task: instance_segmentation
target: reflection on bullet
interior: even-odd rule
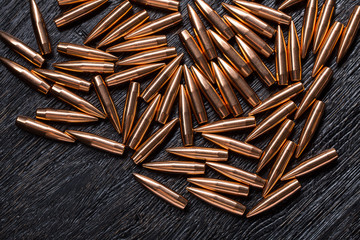
[[[54,140],[72,143],[76,141],[71,137],[57,129],[50,126],[41,122],[25,116],[18,116],[16,120],[16,125],[24,130],[36,135],[46,138]]]
[[[68,71],[92,73],[114,73],[114,63],[98,61],[84,60],[80,60],[82,61],[69,61],[57,63],[54,63],[53,66],[55,68],[66,70]]]
[[[74,107],[79,110],[90,115],[104,119],[106,117],[104,113],[103,113],[90,103],[81,97],[77,95],[63,87],[57,84],[54,84],[51,88],[50,90],[51,94],[63,101]]]
[[[86,132],[71,130],[66,130],[65,132],[80,142],[91,147],[115,154],[120,155],[122,155],[125,147],[124,145],[116,141],[97,135]]]
[[[69,5],[72,4],[84,2],[89,2],[92,0],[57,0],[59,6]]]
[[[335,22],[332,26],[328,31],[326,35],[318,52],[314,65],[312,72],[312,77],[315,77],[318,72],[320,71],[327,61],[332,53],[336,45],[336,44],[340,37],[343,29],[343,24],[339,22]]]
[[[236,182],[229,181],[212,178],[194,177],[196,178],[188,178],[187,181],[191,183],[201,187],[209,190],[226,194],[245,197],[248,196],[249,190],[249,186]]]
[[[175,0],[131,0],[134,2],[139,4],[156,8],[161,9],[173,11],[178,11],[179,7],[179,2]]]
[[[321,11],[317,19],[314,34],[313,53],[315,54],[319,49],[322,44],[322,42],[324,39],[329,28],[335,5],[336,0],[327,0],[323,3]]]
[[[178,174],[197,175],[201,175],[205,173],[205,164],[203,163],[194,162],[186,161],[166,161],[162,162],[156,162],[144,163],[142,166],[145,168],[153,170],[158,171],[169,173]]]
[[[131,55],[116,62],[116,65],[125,66],[140,65],[152,63],[167,60],[165,59],[176,57],[177,53],[175,47],[162,47],[164,48],[159,48],[148,50]]]
[[[0,57],[0,62],[2,62],[11,72],[17,76],[26,83],[32,88],[44,94],[47,94],[51,87],[51,86],[39,77],[36,75],[32,74],[29,70],[18,64],[8,59]]]
[[[95,10],[107,2],[109,0],[95,0],[91,1],[85,2],[63,13],[55,18],[54,21],[57,27],[62,27],[71,23],[87,15]]]
[[[234,118],[216,121],[199,127],[194,129],[195,132],[206,133],[212,133],[229,132],[241,130],[255,127],[256,125],[255,117],[251,116],[247,117],[244,117]]]
[[[301,42],[301,55],[303,59],[306,57],[308,49],[312,40],[314,34],[318,9],[318,0],[308,0],[304,15],[302,27]]]
[[[181,134],[184,147],[185,146],[189,146],[193,145],[193,134],[192,123],[191,112],[187,94],[184,85],[180,85],[179,102],[179,114],[180,124]]]
[[[38,53],[33,49],[24,43],[20,40],[9,34],[1,30],[0,31],[0,37],[3,41],[6,44],[13,50],[19,54],[27,60],[33,64],[38,67],[41,67],[45,61],[45,59]]]
[[[182,17],[180,12],[176,12],[171,14],[170,14],[160,18],[154,20],[142,25],[124,36],[124,39],[127,40],[131,39],[138,38],[154,34],[158,32],[171,27],[181,22],[182,21]]]
[[[117,61],[119,58],[109,53],[93,48],[87,46],[74,44],[70,43],[64,43],[60,42],[57,47],[57,51],[61,53],[85,59],[100,61]]]
[[[158,182],[146,176],[135,173],[133,173],[133,175],[138,182],[139,182],[145,187],[153,193],[161,198],[167,202],[183,210],[186,206],[188,202],[188,200],[183,197],[169,188]]]
[[[174,148],[170,148],[166,149],[167,152],[183,157],[189,158],[192,159],[208,161],[227,161],[228,157],[228,151],[223,149],[210,148],[200,147],[178,147]]]
[[[252,140],[263,134],[276,126],[280,123],[296,110],[297,108],[296,104],[293,101],[289,100],[289,101],[283,104],[270,115],[266,118],[259,124],[257,126],[248,136],[245,141],[247,142]]]
[[[288,64],[290,77],[292,81],[301,81],[302,77],[301,59],[300,52],[300,46],[297,33],[296,28],[293,21],[291,21],[290,28],[289,27],[288,48]]]
[[[278,24],[275,40],[275,53],[276,73],[276,78],[278,82],[279,85],[288,85],[288,79],[289,75],[288,68],[288,64],[287,48],[281,27]]]
[[[326,67],[324,67],[318,74],[306,93],[301,102],[296,113],[294,118],[295,120],[299,118],[315,101],[317,97],[321,94],[322,91],[328,83],[331,78],[332,78],[333,72],[330,68]]]
[[[140,95],[140,84],[136,82],[131,82],[127,93],[125,105],[123,113],[122,123],[123,137],[123,143],[125,144],[130,134],[136,114],[139,95]]]
[[[85,123],[94,122],[98,121],[98,118],[81,112],[66,110],[59,109],[43,108],[38,108],[36,111],[36,118],[42,120],[58,122],[71,123]]]
[[[142,51],[154,49],[161,47],[163,47],[167,45],[167,39],[166,35],[153,35],[147,37],[139,38],[122,42],[114,46],[110,47],[106,49],[106,52],[118,53],[127,52],[138,51]]]
[[[301,188],[301,186],[298,180],[294,179],[293,181],[287,183],[280,188],[276,190],[275,190],[264,198],[254,207],[247,213],[246,217],[248,218],[254,216],[271,208],[284,200],[293,194]]]
[[[305,0],[286,0],[279,6],[278,10],[281,11],[285,10],[283,9],[289,8],[289,7],[301,2]]]

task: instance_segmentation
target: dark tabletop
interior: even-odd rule
[[[14,126],[17,115],[35,117],[36,108],[45,107],[71,109],[69,106],[50,96],[43,95],[31,89],[0,64],[0,125],[1,129],[0,142],[0,239],[202,239],[359,239],[359,218],[360,206],[359,182],[360,178],[359,149],[360,48],[359,33],[343,64],[337,66],[334,53],[327,65],[334,70],[334,76],[319,98],[326,103],[326,110],[322,122],[313,139],[301,157],[290,162],[288,169],[312,156],[332,147],[336,148],[339,154],[338,160],[309,175],[299,178],[302,187],[300,191],[271,210],[249,219],[233,215],[208,205],[186,191],[186,176],[169,175],[147,170],[134,164],[130,157],[132,153],[129,149],[120,157],[87,147],[79,143],[69,144],[44,139],[30,134]],[[37,0],[38,5],[43,14],[51,38],[53,53],[47,57],[46,68],[51,68],[52,63],[73,59],[55,52],[55,48],[59,41],[80,44],[98,21],[121,1],[113,0],[88,17],[60,30],[56,28],[53,19],[62,11],[55,0]],[[0,17],[1,29],[14,35],[38,50],[31,23],[28,0],[0,0]],[[144,189],[132,176],[133,171],[153,178],[177,191],[190,201],[185,211],[178,210]],[[178,53],[185,52],[183,63],[189,66],[193,63],[181,44],[177,35],[182,29],[192,30],[187,15],[186,4],[190,2],[194,6],[193,1],[181,0],[182,23],[166,32],[171,46],[177,46]],[[71,129],[87,131],[120,141],[121,137],[114,130],[108,121],[103,120],[98,123],[81,125],[50,124],[62,130]],[[181,160],[165,152],[165,148],[182,145],[178,125],[164,143],[149,157],[148,161]],[[349,0],[337,0],[334,20],[346,23],[357,1]],[[254,173],[258,163],[230,152],[229,163]],[[109,89],[119,111],[122,115],[128,83]],[[253,74],[247,80],[263,100],[275,91],[278,87],[266,88],[257,77]],[[307,89],[312,82],[311,73],[315,55],[309,54],[303,62],[303,83]],[[300,35],[305,2],[284,11],[291,15]],[[0,42],[0,56],[9,58],[30,69],[32,65]],[[248,198],[234,197],[250,209],[261,199],[261,191],[252,188]],[[298,120],[290,139],[297,142],[307,114]],[[276,128],[252,144],[264,149],[276,130]],[[216,147],[199,135],[195,135],[196,146]],[[99,108],[99,102],[93,90],[88,94],[79,93]],[[225,12],[219,1],[211,0],[211,4],[222,16]],[[249,130],[228,135],[237,139],[245,140]],[[219,119],[207,102],[206,107],[211,122]],[[151,20],[168,13],[150,9]],[[281,1],[264,0],[260,1],[269,6],[279,6]],[[274,56],[265,62],[274,73]],[[140,80],[142,90],[150,81],[153,76]],[[161,124],[153,123],[147,135],[151,135]],[[226,179],[207,168],[206,175]],[[251,109],[239,96],[243,108],[247,112]],[[177,102],[171,117],[177,117]],[[297,105],[304,94],[300,94],[295,100]],[[140,113],[147,106],[142,100]],[[282,28],[287,39],[287,27]],[[258,121],[270,113],[258,116]],[[266,177],[269,169],[260,175]],[[133,11],[139,11],[139,7],[135,6]],[[269,41],[273,47],[273,39]]]

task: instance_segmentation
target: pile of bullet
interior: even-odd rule
[[[187,187],[188,191],[208,203],[235,214],[243,215],[246,209],[244,205],[224,195],[247,196],[251,187],[262,189],[263,199],[246,214],[247,218],[256,215],[274,206],[299,190],[301,186],[297,178],[315,170],[339,157],[335,149],[329,149],[301,163],[292,170],[284,172],[291,158],[299,158],[314,135],[324,113],[325,105],[318,97],[332,77],[333,71],[325,65],[338,42],[337,63],[341,61],[352,44],[360,24],[360,5],[356,6],[345,27],[339,22],[331,22],[336,0],[325,0],[318,15],[318,0],[307,0],[300,41],[292,17],[281,11],[303,0],[286,0],[277,10],[252,1],[234,0],[234,5],[222,3],[223,8],[231,15],[220,16],[205,0],[194,0],[199,13],[212,25],[213,29],[207,29],[194,8],[188,4],[187,11],[196,38],[187,30],[180,31],[179,38],[195,64],[189,68],[181,63],[184,54],[178,55],[176,49],[167,45],[167,36],[155,34],[181,23],[183,17],[178,11],[180,3],[176,0],[130,0],[134,3],[175,12],[151,21],[146,10],[139,11],[124,19],[133,6],[128,0],[123,1],[104,17],[93,29],[81,45],[70,43],[58,43],[57,52],[76,57],[80,60],[52,64],[55,70],[41,68],[45,60],[44,56],[51,52],[51,46],[45,23],[35,0],[30,0],[32,22],[40,53],[8,33],[1,31],[0,37],[9,47],[36,66],[31,71],[8,59],[0,57],[1,62],[10,70],[33,88],[44,94],[49,94],[79,110],[73,111],[45,108],[36,110],[36,120],[20,115],[16,120],[17,125],[27,131],[50,139],[72,143],[78,141],[89,146],[120,155],[128,148],[135,150],[131,158],[135,163],[152,170],[185,175],[204,175],[207,166],[234,181],[229,181],[203,177],[191,177],[187,181],[199,187]],[[50,122],[83,123],[96,122],[100,119],[108,119],[123,139],[122,143],[87,132],[68,130],[63,132],[45,123]],[[79,4],[54,19],[56,26],[60,28],[86,16],[104,4],[108,0],[58,0],[59,5]],[[191,159],[193,161],[160,161],[143,163],[166,138],[179,121],[183,146],[165,149],[171,154]],[[188,202],[184,197],[151,178],[134,173],[134,177],[152,192],[178,208],[184,209]],[[291,99],[303,92],[301,60],[306,56],[312,42],[316,58],[312,73],[313,81],[298,107]],[[272,163],[271,169],[266,179],[226,163],[229,150],[242,156],[258,160],[257,174]],[[255,71],[265,87],[277,84],[285,87],[263,101],[244,79]],[[130,82],[121,122],[108,88]],[[309,109],[308,116],[297,144],[288,139],[297,119]],[[278,130],[264,150],[249,143],[274,128]],[[89,92],[92,85],[102,106],[102,111],[72,90]],[[244,142],[222,135],[221,133],[239,131],[244,129],[253,129]],[[199,134],[220,148],[207,148],[194,145],[194,134]],[[209,122],[203,100],[208,101],[219,117],[219,121]],[[141,93],[138,80],[154,72],[159,72]],[[236,94],[235,89],[253,109],[245,116],[241,117],[244,113]],[[154,120],[164,125],[147,139],[143,138]],[[272,73],[262,60],[273,55],[276,61],[276,74]],[[65,72],[96,73],[91,82]],[[139,98],[149,104],[135,122]],[[169,119],[176,100],[179,106],[179,118]],[[265,111],[269,113],[263,121],[257,122],[256,115]],[[269,46],[263,39],[275,37],[275,49]],[[240,53],[227,41],[234,38],[239,47]],[[283,34],[283,26],[288,26],[288,40],[286,44]],[[130,67],[119,72],[114,72],[115,65]],[[272,190],[279,180],[287,182],[280,188]],[[114,54],[131,52],[121,60]],[[192,114],[200,126],[193,129]],[[98,40],[96,48],[85,46]],[[162,62],[172,59],[166,64]]]

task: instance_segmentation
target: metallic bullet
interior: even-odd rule
[[[35,36],[38,44],[39,49],[42,55],[45,55],[51,53],[51,44],[45,22],[35,0],[30,0],[30,6],[31,18]]]
[[[87,15],[95,10],[107,2],[109,0],[95,0],[91,1],[85,2],[63,13],[55,18],[54,21],[57,27],[62,27],[71,23]]]
[[[275,40],[275,53],[276,73],[276,78],[278,82],[279,85],[288,85],[289,72],[288,71],[288,61],[287,48],[282,29],[281,29],[280,25],[278,25]]]
[[[256,125],[255,117],[251,116],[247,117],[241,117],[222,120],[217,121],[210,123],[207,124],[194,129],[195,132],[206,133],[214,133],[229,132],[241,130],[255,127]]]
[[[70,130],[66,130],[65,133],[66,133],[73,137],[80,142],[91,147],[98,149],[115,154],[120,155],[122,155],[124,151],[125,146],[122,144],[118,142],[101,136],[86,132],[80,131]]]
[[[92,48],[87,46],[69,43],[66,43],[60,42],[57,47],[57,51],[61,53],[85,59],[100,61],[117,61],[119,58],[111,54],[98,49]]]
[[[324,67],[318,74],[306,93],[301,102],[295,115],[294,119],[296,120],[314,103],[316,99],[321,93],[322,91],[328,83],[331,78],[332,78],[333,72],[330,68],[326,67]]]
[[[245,197],[248,196],[249,190],[249,186],[236,182],[223,180],[212,178],[194,177],[196,178],[188,178],[187,181],[191,183],[206,189],[217,192],[230,195],[241,196]]]
[[[248,185],[259,188],[263,188],[265,184],[266,180],[259,176],[253,173],[248,172],[230,165],[221,163],[213,162],[206,162],[206,166],[207,165],[213,169],[227,177],[228,177],[234,180],[245,184]]]
[[[177,56],[177,52],[175,47],[161,47],[163,48],[158,48],[144,51],[137,53],[134,54],[124,58],[116,62],[116,65],[124,66],[141,65],[146,64],[163,61],[169,58],[173,58]]]
[[[43,108],[38,108],[36,111],[36,118],[42,120],[58,122],[71,123],[85,123],[94,122],[98,121],[98,118],[81,112],[66,110],[59,109]]]
[[[143,37],[147,36],[152,35],[158,32],[176,25],[182,21],[182,17],[180,12],[177,12],[170,14],[160,18],[154,20],[142,25],[124,36],[125,41],[126,40]]]
[[[158,182],[146,176],[135,173],[133,173],[133,175],[138,182],[139,182],[145,187],[153,193],[161,198],[167,202],[183,210],[186,206],[188,202],[188,200],[183,197],[169,188]]]
[[[314,135],[315,132],[317,128],[318,127],[324,112],[325,108],[325,104],[321,101],[317,100],[313,105],[313,106],[302,131],[299,139],[298,144],[295,155],[296,158],[300,158],[299,157],[306,147]]]
[[[291,133],[295,125],[294,121],[287,119],[286,119],[282,124],[263,152],[263,153],[259,161],[258,166],[256,171],[257,173],[261,171],[264,167],[264,166],[270,162],[270,160],[274,158],[276,154],[280,151],[281,148],[284,144]]]
[[[272,26],[257,17],[250,13],[238,7],[224,3],[222,3],[222,6],[242,23],[258,33],[269,38],[273,37],[276,31]]]
[[[122,84],[127,82],[132,81],[139,79],[156,71],[165,66],[165,64],[163,63],[151,63],[153,64],[149,64],[137,66],[117,72],[105,78],[105,81],[108,87]]]
[[[139,4],[156,8],[166,10],[174,11],[178,11],[179,9],[179,1],[173,0],[130,0],[132,1]]]
[[[13,50],[19,54],[27,60],[33,64],[38,67],[41,67],[45,61],[45,60],[40,54],[17,38],[1,30],[0,31],[0,39],[2,39],[5,44],[6,44]]]
[[[242,216],[244,213],[246,209],[246,207],[240,203],[236,201],[224,196],[214,192],[200,188],[192,187],[187,187],[186,189],[191,193],[193,194],[204,201],[214,206],[234,214]]]
[[[244,41],[240,38],[236,36],[236,41],[239,46],[239,47],[247,62],[251,67],[254,71],[256,71],[258,75],[262,80],[268,87],[274,84],[276,81],[275,77],[273,75],[261,59],[253,49]]]
[[[287,183],[280,188],[276,190],[275,190],[269,194],[264,198],[255,206],[247,213],[246,217],[248,218],[254,216],[271,208],[284,200],[293,194],[301,188],[301,186],[298,180],[294,178],[294,180]]]
[[[144,99],[144,101],[148,102],[152,100],[156,95],[161,88],[162,88],[175,72],[177,69],[182,59],[184,54],[182,53],[176,57],[163,68],[161,70],[152,81],[145,89],[142,93],[140,97]]]
[[[18,116],[16,120],[16,125],[24,130],[36,135],[46,138],[54,140],[72,143],[76,141],[71,137],[59,130],[53,127],[48,125],[41,122],[25,116]]]
[[[300,50],[300,46],[296,28],[293,21],[291,21],[290,28],[289,27],[288,47],[287,52],[288,50],[288,63],[290,78],[293,81],[301,81],[302,77],[302,72]]]
[[[59,6],[69,5],[72,4],[84,2],[89,2],[92,0],[57,0]]]
[[[318,0],[308,0],[303,19],[302,29],[301,38],[301,55],[303,59],[305,58],[311,42],[314,35],[315,28],[318,9]]]
[[[58,84],[67,87],[78,90],[87,92],[89,91],[92,83],[83,79],[66,73],[54,70],[46,69],[36,68],[30,71],[32,72],[32,73],[40,77]]]
[[[161,96],[159,93],[152,101],[143,113],[132,130],[127,140],[127,146],[134,150],[137,149],[140,144],[150,125],[155,115],[160,102]]]
[[[210,38],[207,31],[205,26],[193,8],[188,4],[187,7],[188,12],[190,21],[193,28],[193,30],[197,39],[202,52],[208,60],[211,60],[217,57],[217,53],[215,47]]]
[[[328,31],[326,35],[318,52],[314,65],[312,72],[312,77],[315,77],[325,64],[331,55],[336,45],[336,44],[340,38],[344,26],[342,23],[338,22],[334,22],[332,26]]]
[[[174,74],[172,76],[170,80],[166,90],[161,100],[157,113],[156,118],[155,116],[156,121],[162,124],[165,124],[172,110],[172,108],[178,95],[180,87],[180,83],[182,75],[182,66],[178,67]]]
[[[136,82],[131,82],[127,93],[125,105],[123,113],[122,123],[123,139],[123,143],[125,144],[129,136],[130,135],[137,111],[138,99],[140,95],[140,84]]]
[[[210,161],[227,161],[228,157],[228,151],[223,149],[210,148],[200,147],[178,147],[174,148],[170,148],[166,149],[166,151],[172,154],[187,158],[199,160]]]
[[[158,171],[169,173],[177,174],[196,175],[200,175],[205,174],[205,164],[203,163],[194,162],[186,161],[166,161],[162,162],[156,162],[144,163],[142,166],[145,168],[153,170]]]
[[[167,46],[167,39],[166,35],[154,35],[146,37],[125,41],[113,46],[106,49],[106,52],[118,53],[127,52],[138,51],[142,51],[154,49],[161,47]]]
[[[105,119],[105,114],[103,113],[90,103],[81,97],[77,95],[63,87],[57,84],[54,84],[51,88],[50,90],[51,94],[70,105],[83,112],[93,116]]]
[[[61,69],[69,71],[79,72],[86,73],[114,73],[114,63],[108,62],[97,61],[85,60],[80,60],[78,61],[69,61],[57,63],[54,63],[53,66],[55,68]]]
[[[339,50],[338,50],[336,62],[339,63],[343,58],[349,49],[351,45],[354,40],[360,25],[360,5],[356,5],[354,9],[342,34],[342,35],[339,46]]]
[[[29,70],[18,64],[6,58],[0,57],[0,62],[2,62],[13,74],[17,76],[26,83],[32,88],[44,94],[47,94],[51,87],[51,86],[39,77],[36,75],[32,74]]]
[[[317,19],[317,21],[315,27],[314,36],[313,51],[314,55],[319,49],[322,44],[322,42],[324,39],[329,28],[331,20],[334,10],[336,0],[327,0],[323,3],[321,11]]]
[[[193,133],[192,124],[191,111],[188,99],[187,93],[184,86],[182,85],[180,86],[179,101],[179,115],[181,134],[184,147],[185,146],[189,146],[193,145]]]
[[[113,29],[98,43],[97,48],[103,47],[108,45],[114,42],[127,35],[127,34],[141,25],[149,18],[149,16],[146,10],[142,10],[132,15],[132,16],[125,20],[120,23]]]
[[[197,85],[198,85],[201,90],[201,91],[216,112],[219,116],[222,119],[228,116],[230,113],[226,105],[215,89],[210,83],[206,77],[206,76],[201,73],[196,67],[192,66],[191,68],[192,72],[195,77]]]
[[[189,96],[189,100],[192,111],[199,125],[208,121],[207,115],[201,95],[200,91],[195,81],[191,72],[186,65],[183,65],[183,70],[185,82],[186,83],[185,85],[186,91]]]
[[[271,114],[266,118],[259,124],[257,126],[248,136],[245,141],[247,142],[252,140],[258,137],[276,126],[284,120],[297,109],[296,105],[293,101],[289,100],[289,101],[285,103],[278,108]]]
[[[230,25],[237,35],[239,37],[248,44],[255,50],[259,53],[266,57],[269,57],[274,51],[266,42],[249,28],[244,24],[233,18],[229,16],[225,15],[224,18],[229,25]]]
[[[222,68],[223,72],[227,77],[227,78],[230,82],[237,90],[248,103],[253,107],[254,107],[261,103],[261,102],[258,96],[254,91],[239,73],[239,72],[234,69],[229,63],[222,59],[222,58],[218,57],[218,61],[221,68]]]
[[[113,126],[118,133],[121,134],[122,130],[121,128],[120,119],[115,105],[106,85],[101,75],[96,75],[92,80],[94,87],[96,93],[99,99],[102,106],[103,110]]]
[[[280,5],[278,9],[279,11],[283,11],[284,9],[289,8],[289,7],[301,2],[305,0],[286,0],[284,1],[283,1],[281,5]]]

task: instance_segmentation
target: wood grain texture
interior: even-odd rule
[[[339,160],[301,179],[302,189],[292,197],[268,212],[249,219],[232,215],[208,205],[186,191],[187,182],[184,176],[162,174],[146,170],[134,164],[130,158],[132,152],[128,149],[122,158],[79,144],[68,144],[55,142],[34,136],[16,127],[14,123],[17,115],[35,116],[36,108],[45,107],[72,109],[52,96],[45,96],[31,89],[9,72],[4,66],[0,65],[0,130],[0,239],[7,239],[359,239],[360,195],[359,187],[360,177],[359,153],[360,140],[359,106],[360,92],[360,39],[359,34],[343,64],[336,66],[334,53],[328,64],[334,71],[334,76],[320,97],[326,103],[326,111],[320,127],[302,156],[297,160],[291,160],[289,168],[310,157],[333,146],[339,152]],[[89,17],[60,30],[56,28],[53,20],[61,11],[55,0],[37,0],[47,25],[53,48],[52,56],[47,56],[46,67],[51,68],[52,63],[72,58],[56,53],[55,48],[59,41],[81,43],[96,23],[120,1],[111,1]],[[37,46],[31,24],[28,1],[18,0],[0,0],[0,17],[1,29],[16,36],[36,50]],[[143,188],[132,176],[132,172],[137,172],[153,178],[170,187],[190,200],[185,212],[167,204]],[[120,141],[121,137],[116,133],[109,122],[105,120],[95,124],[76,125],[50,124],[62,130],[71,129],[87,131]],[[180,42],[177,34],[183,29],[192,30],[187,15],[186,4],[193,1],[180,0],[183,17],[183,23],[166,32],[171,46],[176,46],[179,53],[184,52],[184,63],[189,66],[193,63]],[[164,148],[181,146],[180,131],[178,127],[148,160],[155,161],[180,159],[165,152]],[[334,19],[345,24],[357,1],[347,0],[337,0]],[[230,152],[229,163],[255,173],[257,162]],[[123,111],[128,84],[110,89],[119,112]],[[267,89],[254,74],[247,80],[263,100],[278,88]],[[309,54],[303,62],[303,81],[307,89],[312,81],[311,72],[315,55]],[[300,33],[305,3],[284,10],[294,18],[298,33]],[[0,55],[11,59],[29,68],[34,67],[0,42]],[[248,198],[234,197],[250,209],[259,201],[262,192],[252,188]],[[307,116],[303,116],[297,123],[290,139],[297,141]],[[264,149],[276,130],[253,142],[257,146]],[[101,107],[93,90],[88,94],[79,93],[91,102]],[[195,141],[197,146],[215,146],[196,134]],[[222,16],[225,12],[219,1],[211,0],[211,4]],[[206,108],[211,122],[219,119],[206,101]],[[151,19],[163,16],[167,12],[150,10]],[[273,55],[265,62],[273,73],[275,68]],[[244,140],[249,131],[227,135]],[[261,2],[269,6],[279,6],[281,1],[265,0]],[[140,81],[142,90],[150,82],[151,76]],[[207,176],[224,178],[208,168]],[[147,137],[161,126],[153,123]],[[251,109],[239,96],[243,109],[247,112]],[[177,116],[177,103],[170,119]],[[146,106],[145,102],[140,103],[140,113]],[[297,105],[303,94],[295,98]],[[260,175],[266,178],[268,169]],[[287,27],[283,28],[287,39]]]

